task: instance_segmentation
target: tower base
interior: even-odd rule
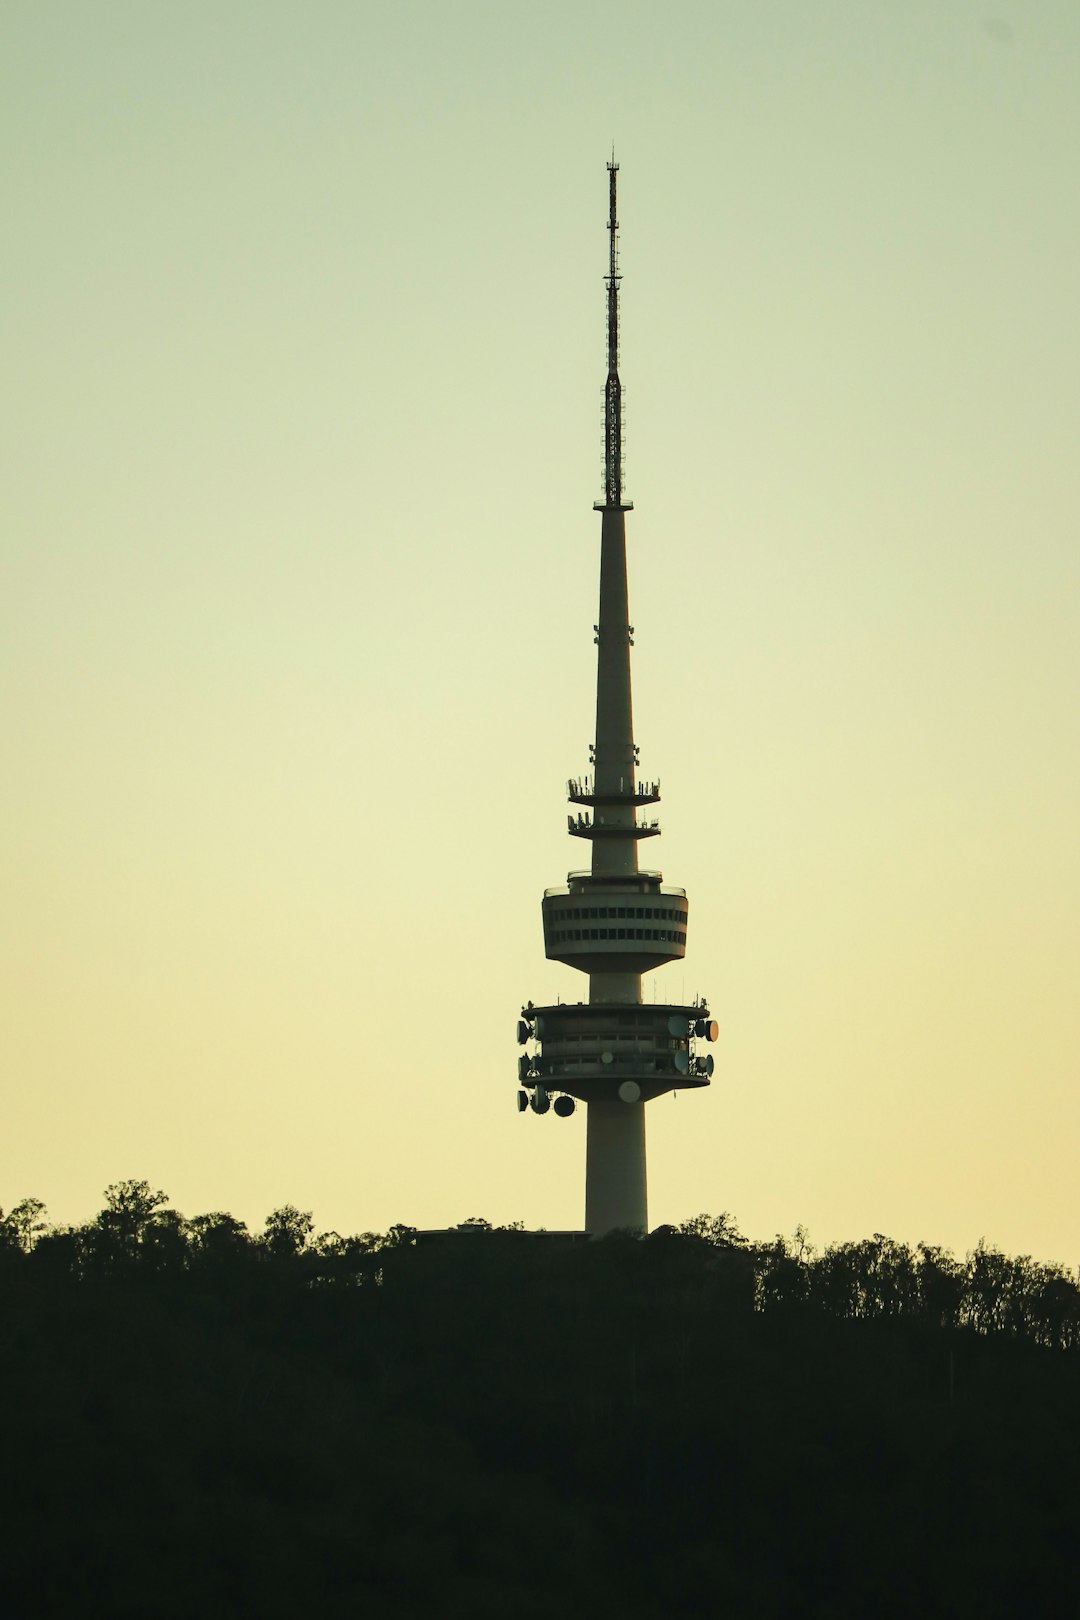
[[[591,1237],[600,1237],[613,1230],[624,1229],[644,1233],[647,1229],[645,1106],[643,1102],[598,1101],[587,1104],[586,1195],[585,1227]]]

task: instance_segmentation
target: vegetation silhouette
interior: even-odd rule
[[[914,1249],[880,1235],[814,1252],[805,1233],[749,1243],[729,1215],[701,1216],[641,1240],[620,1233],[595,1243],[562,1242],[475,1220],[433,1242],[400,1225],[383,1234],[315,1234],[309,1212],[275,1209],[258,1235],[222,1211],[186,1219],[144,1180],[108,1187],[103,1210],[84,1227],[50,1228],[40,1201],[26,1198],[0,1219],[0,1388],[9,1467],[2,1524],[4,1617],[377,1616],[793,1616],[1045,1616],[1075,1612],[1080,1461],[1080,1286],[1067,1271],[981,1245],[963,1260],[923,1243]]]

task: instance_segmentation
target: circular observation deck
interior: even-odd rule
[[[704,1001],[692,1004],[584,1003],[524,1008],[519,1026],[519,1041],[535,1050],[525,1052],[519,1061],[518,1084],[567,1094],[583,1101],[646,1101],[671,1091],[709,1086],[714,1066],[712,1055],[699,1053],[697,1043],[715,1040],[718,1030]]]
[[[684,889],[660,885],[659,874],[599,879],[587,874],[572,874],[567,888],[546,890],[542,904],[546,957],[586,972],[644,972],[685,957],[689,905]]]

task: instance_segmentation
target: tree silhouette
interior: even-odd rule
[[[295,1257],[306,1249],[311,1239],[314,1228],[312,1212],[301,1211],[291,1204],[285,1204],[266,1217],[264,1239],[265,1246],[272,1255],[279,1257]]]
[[[0,1422],[20,1477],[0,1519],[6,1613],[29,1618],[107,1611],[113,1619],[356,1614],[591,1617],[616,1611],[627,1620],[720,1612],[737,1620],[1043,1614],[1071,1613],[1080,1489],[1080,1288],[1070,1272],[981,1245],[963,1260],[925,1243],[913,1248],[878,1234],[816,1253],[805,1233],[748,1243],[730,1215],[701,1216],[642,1240],[623,1234],[581,1245],[474,1222],[422,1244],[412,1228],[315,1238],[310,1214],[287,1204],[272,1212],[259,1236],[221,1210],[186,1220],[146,1181],[112,1185],[100,1215],[82,1227],[38,1230],[40,1208],[0,1218]]]
[[[3,1225],[9,1233],[13,1235],[18,1246],[24,1253],[31,1253],[39,1235],[47,1229],[47,1222],[42,1218],[46,1212],[46,1205],[39,1199],[30,1196],[17,1203],[3,1219]]]

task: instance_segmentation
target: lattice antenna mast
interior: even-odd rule
[[[622,505],[622,408],[621,385],[618,373],[619,354],[618,307],[620,277],[618,266],[617,176],[619,166],[614,157],[607,165],[609,176],[609,221],[610,249],[609,272],[607,277],[608,365],[605,392],[605,506],[618,508]]]

